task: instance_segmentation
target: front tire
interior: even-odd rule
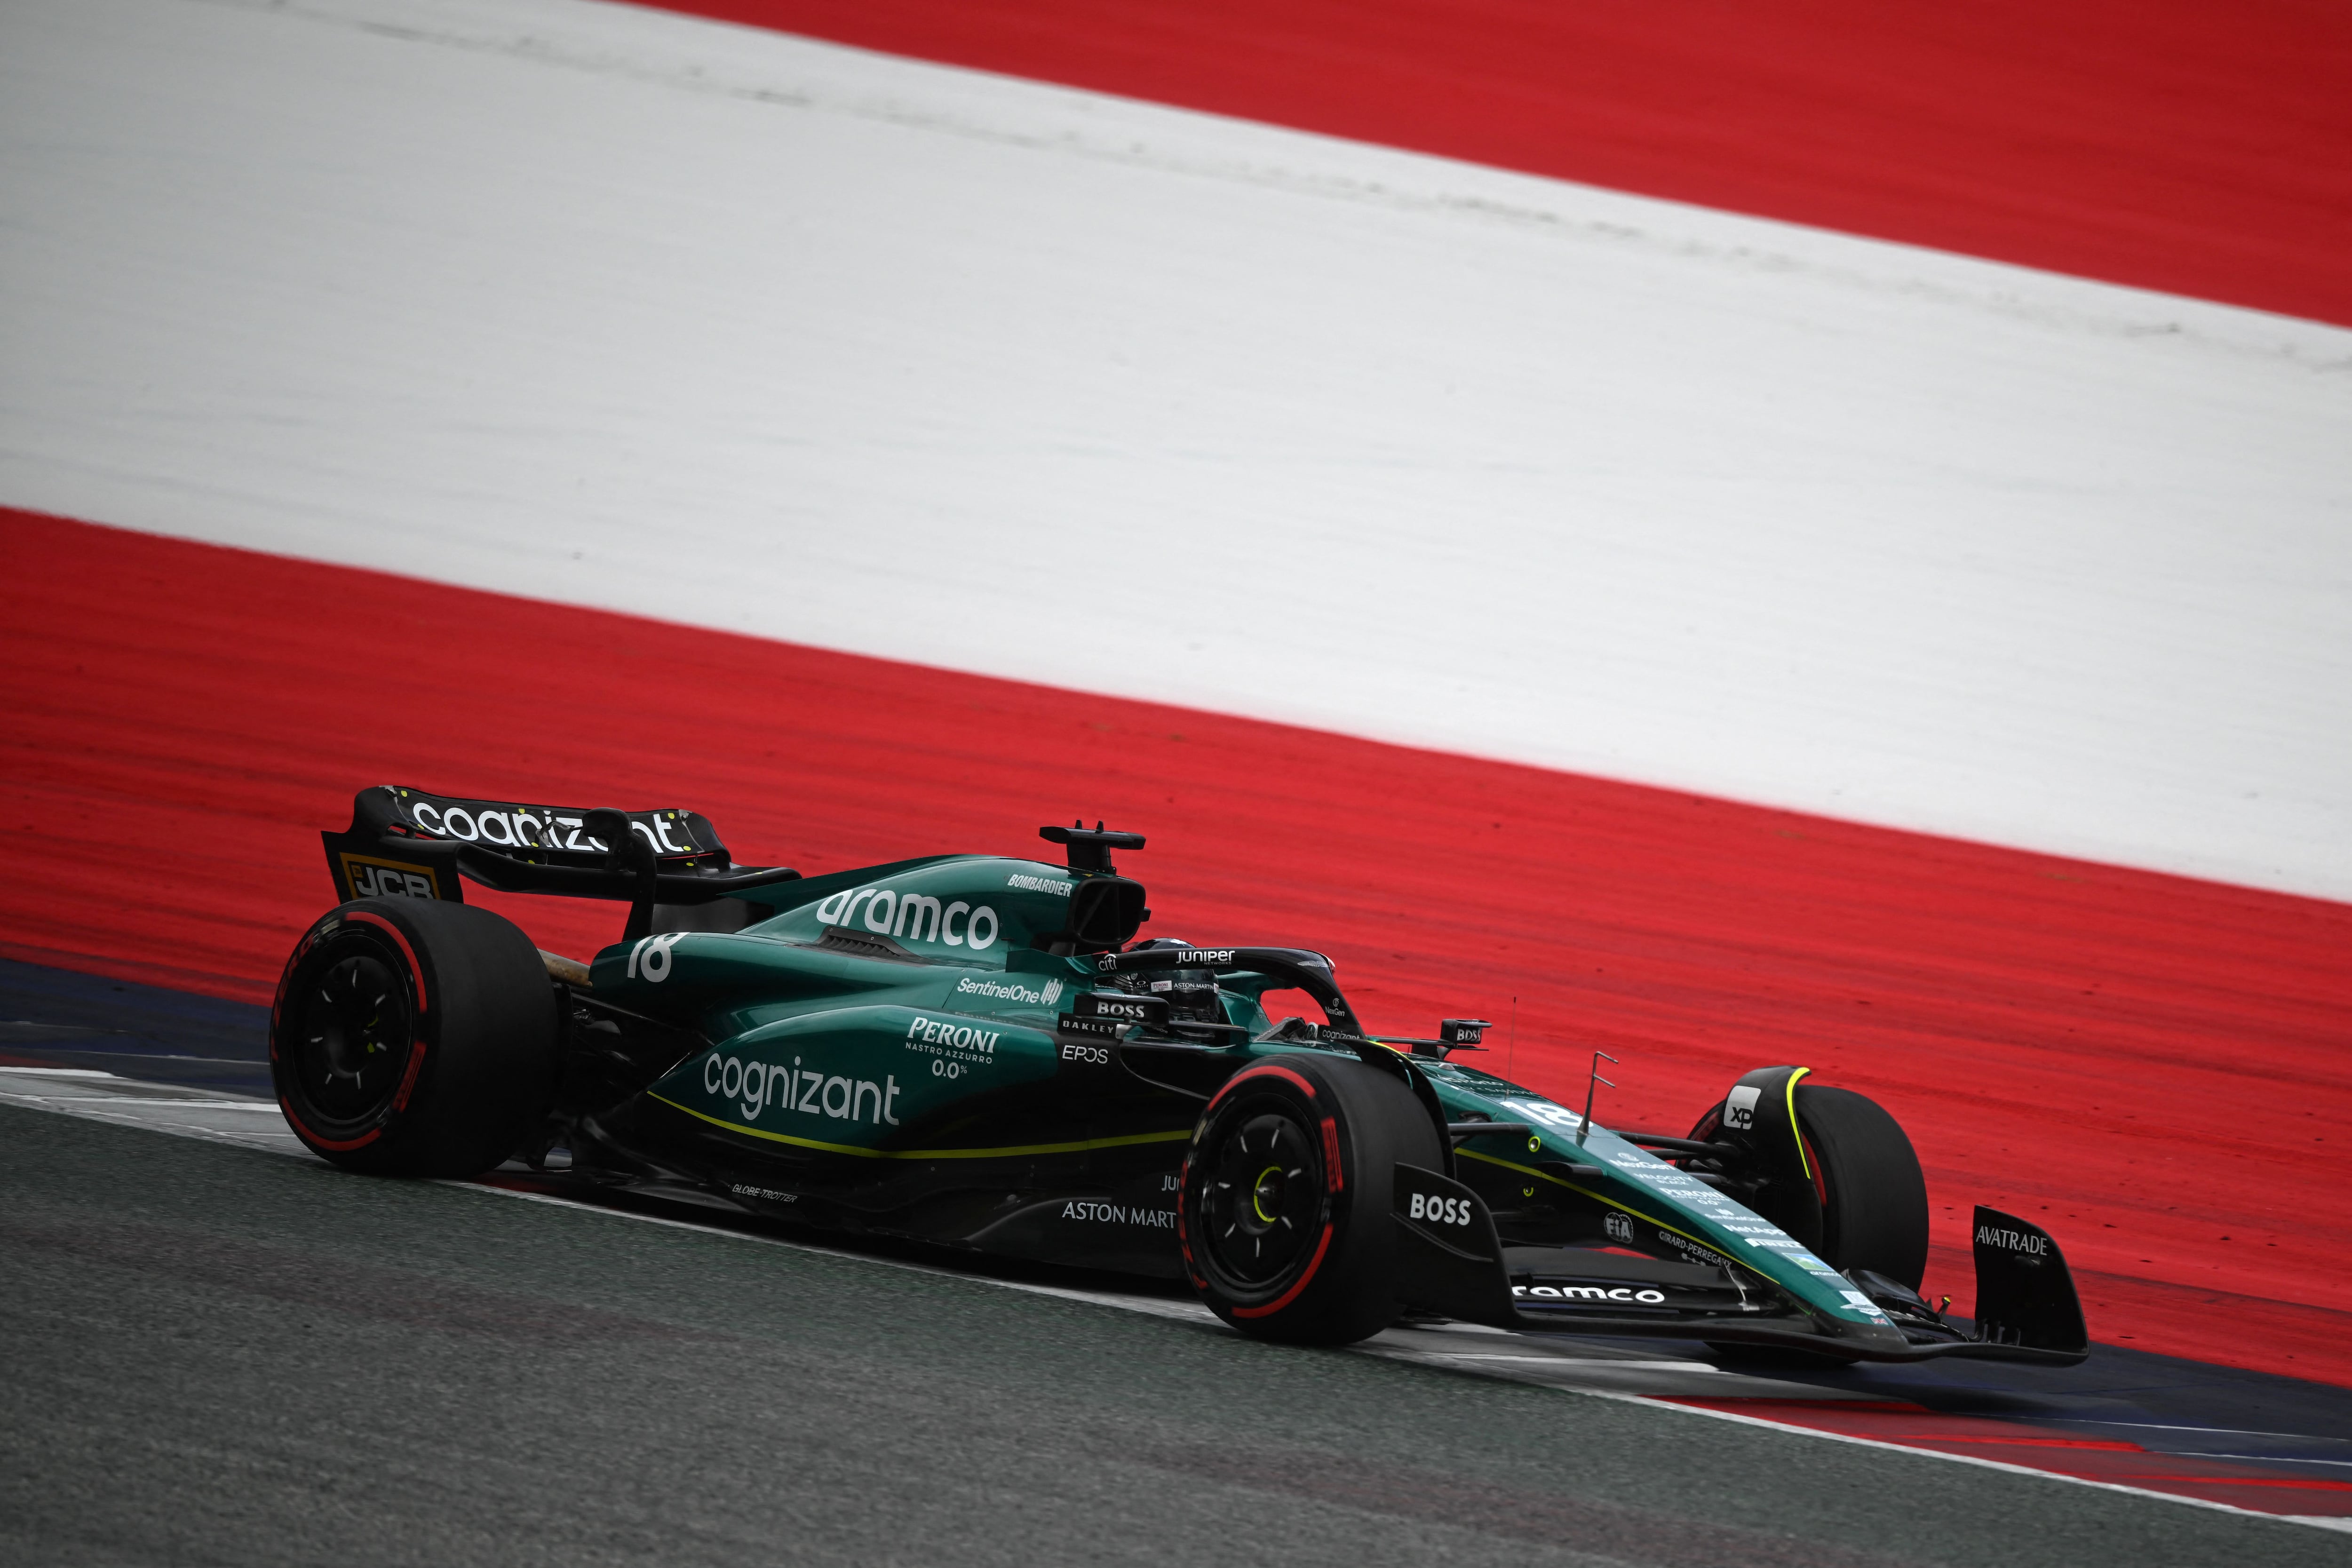
[[[1865,1268],[1917,1290],[1924,1277],[1928,1247],[1929,1213],[1923,1172],[1911,1142],[1895,1118],[1875,1101],[1851,1090],[1801,1082],[1794,1090],[1794,1107],[1820,1205],[1820,1237],[1813,1250],[1841,1272]],[[1691,1134],[1696,1141],[1715,1142],[1722,1134],[1724,1105],[1719,1102],[1701,1118]],[[1764,1217],[1798,1230],[1794,1217],[1766,1212]]]
[[[1817,1185],[1822,1195],[1822,1258],[1840,1270],[1867,1269],[1916,1290],[1923,1279],[1928,1254],[1929,1210],[1922,1170],[1912,1143],[1895,1119],[1874,1100],[1845,1089],[1800,1084],[1794,1092],[1798,1123],[1819,1172]]]
[[[536,948],[517,926],[490,911],[454,903],[406,899],[370,899],[347,903],[320,918],[298,942],[282,973],[271,1016],[270,1062],[278,1100],[290,1128],[314,1153],[347,1170],[386,1175],[464,1178],[494,1167],[521,1146],[545,1113],[555,1077],[559,1018],[554,994]]]
[[[1354,1342],[1385,1328],[1398,1314],[1391,1204],[1394,1166],[1401,1163],[1443,1171],[1445,1160],[1434,1124],[1406,1083],[1369,1065],[1297,1053],[1259,1061],[1229,1079],[1206,1108],[1184,1163],[1179,1207],[1180,1239],[1189,1277],[1203,1302],[1236,1330],[1254,1338],[1299,1344],[1335,1345]]]

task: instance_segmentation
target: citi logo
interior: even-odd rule
[[[820,901],[815,910],[820,923],[855,928],[862,912],[864,928],[876,933],[920,941],[934,941],[950,947],[968,946],[972,952],[983,951],[995,944],[1000,930],[999,916],[991,906],[974,907],[960,900],[943,906],[935,897],[886,889],[869,888],[839,891]]]

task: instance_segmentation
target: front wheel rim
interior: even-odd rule
[[[1255,1297],[1276,1293],[1310,1261],[1321,1227],[1326,1186],[1321,1152],[1299,1111],[1285,1103],[1263,1100],[1237,1108],[1222,1119],[1202,1169],[1199,1209],[1202,1235],[1198,1243],[1207,1274],[1222,1287],[1236,1296]]]

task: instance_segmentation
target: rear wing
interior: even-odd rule
[[[625,942],[652,931],[658,910],[700,907],[801,877],[793,868],[737,867],[708,817],[685,810],[624,812],[609,808],[580,809],[436,795],[399,786],[374,786],[357,793],[350,829],[320,834],[339,901],[386,895],[463,902],[463,879],[498,890],[625,901],[632,905]],[[688,929],[701,923],[689,917],[680,924]],[[744,916],[762,918],[747,906]]]

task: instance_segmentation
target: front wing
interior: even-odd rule
[[[1879,1309],[1885,1322],[1859,1322],[1806,1310],[1792,1299],[1759,1290],[1733,1271],[1581,1247],[1505,1247],[1486,1205],[1471,1188],[1439,1173],[1400,1163],[1392,1192],[1400,1300],[1408,1307],[1502,1328],[1631,1337],[1667,1337],[1803,1351],[1847,1361],[1910,1362],[1953,1356],[2072,1365],[2086,1359],[2088,1342],[2072,1279],[2053,1240],[2030,1223],[1982,1207],[1977,1210],[1977,1310],[1974,1327],[1965,1331],[1899,1283],[1858,1271],[1853,1282]]]

